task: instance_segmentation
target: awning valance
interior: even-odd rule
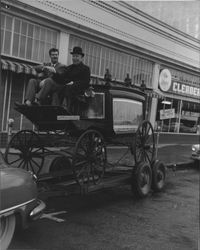
[[[14,72],[17,73],[21,73],[35,75],[37,74],[35,70],[32,65],[26,64],[15,62],[9,60],[3,59],[1,59],[1,69],[5,70],[9,70]]]
[[[164,97],[163,93],[159,92],[156,91],[158,90],[148,90],[144,92],[148,95],[146,96],[148,96],[152,98],[158,98],[159,99]]]
[[[186,96],[182,96],[177,94],[171,93],[167,93],[161,92],[159,89],[155,90],[156,89],[149,91],[149,90],[146,92],[147,96],[148,96],[160,99],[164,99],[168,98],[186,101],[190,102],[199,103],[199,99],[198,98],[194,98]]]

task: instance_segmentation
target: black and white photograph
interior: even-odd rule
[[[199,180],[200,162],[200,0],[170,0],[166,1],[134,0],[1,0],[1,67],[0,90],[0,250],[200,250],[200,220],[199,216],[200,194]]]

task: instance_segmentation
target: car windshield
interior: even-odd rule
[[[6,164],[4,160],[2,152],[0,152],[0,168],[5,168],[6,166]]]

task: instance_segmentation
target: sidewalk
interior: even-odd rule
[[[165,163],[167,167],[171,167],[182,168],[187,167],[193,165],[194,161],[191,159],[192,149],[191,151],[192,145],[190,144],[160,144],[158,148],[157,154],[157,158]]]

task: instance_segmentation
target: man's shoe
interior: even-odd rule
[[[25,105],[23,104],[18,102],[14,102],[15,106],[19,107]]]
[[[27,106],[31,106],[32,104],[30,100],[27,100],[23,103]]]

